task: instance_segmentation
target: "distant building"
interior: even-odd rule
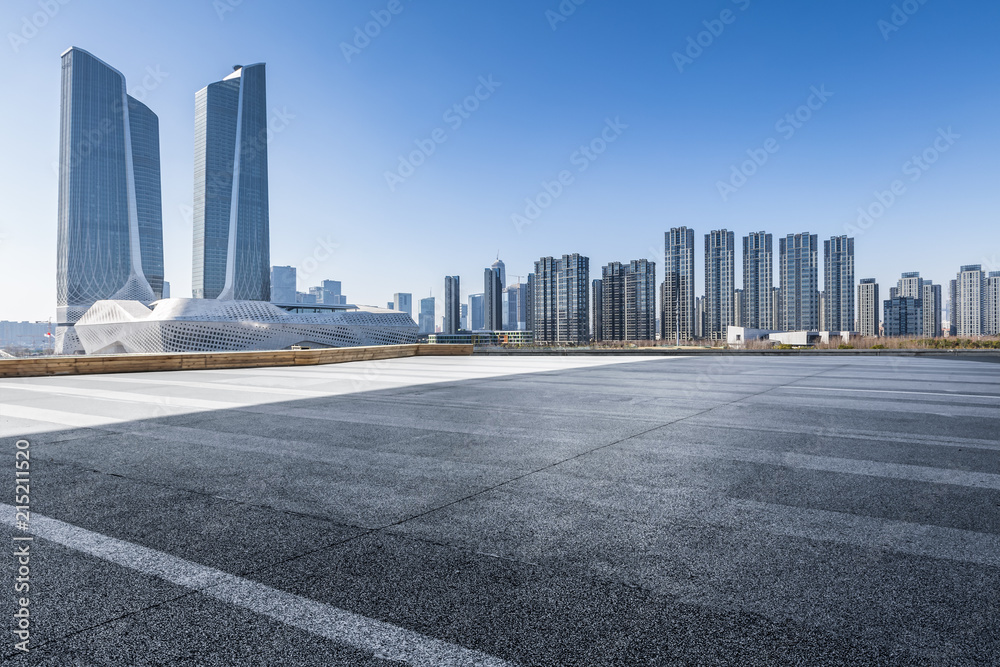
[[[171,298],[170,285],[169,281],[163,281],[162,294],[163,299]]]
[[[484,310],[485,306],[485,298],[484,294],[473,294],[468,297],[469,315],[469,329],[475,331],[485,330],[485,314]]]
[[[986,278],[984,290],[985,294],[985,311],[983,328],[985,335],[1000,335],[1000,271],[990,271]]]
[[[525,299],[524,312],[525,310],[525,327],[527,331],[534,331],[534,289],[535,277],[534,273],[529,273],[525,285],[525,290],[523,294]]]
[[[342,294],[342,285],[340,281],[328,280],[323,280],[319,286],[321,293],[320,297],[323,304],[328,305],[347,305],[347,297]]]
[[[503,264],[498,259],[491,268],[487,268],[484,272],[484,330],[502,330],[503,326]]]
[[[773,258],[772,235],[762,231],[750,234],[743,238],[743,326],[756,329],[773,329],[775,325],[774,312],[776,308],[773,284]]]
[[[461,304],[461,309],[460,330],[469,330],[468,316],[469,314],[469,308],[468,304]]]
[[[819,326],[819,302],[817,249],[818,243],[817,235],[807,233],[791,234],[779,240],[779,268],[781,287],[781,304],[780,313],[781,319],[776,328],[783,330],[816,330]]]
[[[695,301],[694,338],[701,339],[705,337],[705,297],[697,297]]]
[[[735,326],[745,326],[744,306],[745,308],[744,290],[740,289],[735,289],[733,299],[734,307],[734,320]]]
[[[683,341],[695,337],[695,253],[694,230],[683,226],[665,232],[664,282],[662,288],[662,339],[673,341],[678,334]]]
[[[420,300],[419,325],[419,332],[421,335],[435,333],[435,301],[434,297],[429,297]]]
[[[923,320],[922,299],[906,296],[894,296],[884,302],[884,329],[886,337],[912,337],[921,335]]]
[[[929,280],[924,280],[922,288],[922,309],[923,313],[922,336],[939,337],[943,336],[942,315],[942,286],[935,284]]]
[[[527,330],[528,284],[518,283],[507,287],[503,294],[503,330],[512,331]]]
[[[858,289],[858,317],[857,330],[861,336],[876,337],[880,335],[880,314],[879,287],[874,278],[861,279]]]
[[[460,276],[445,276],[445,306],[442,332],[448,334],[454,334],[458,333],[460,326],[461,310],[460,305],[461,301]]]
[[[956,280],[956,306],[955,311],[957,322],[956,336],[979,336],[984,334],[985,294],[986,276],[982,270],[981,265],[967,265],[961,267]]]
[[[601,288],[602,292],[601,301],[602,308],[600,341],[625,341],[625,280],[626,270],[620,262],[612,262],[602,268]]]
[[[271,269],[271,278],[270,282],[271,292],[271,296],[270,300],[272,303],[287,304],[295,303],[296,299],[297,269],[292,266],[273,266]]]
[[[53,347],[54,341],[54,328],[49,322],[7,321],[0,321],[0,347],[21,347],[34,350]]]
[[[705,324],[704,337],[717,341],[726,340],[726,328],[735,325],[735,307],[734,303],[735,287],[735,244],[733,231],[724,230],[714,230],[705,235],[705,295],[704,310]]]
[[[412,317],[412,293],[394,293],[394,309],[406,313]]]
[[[534,340],[539,342],[560,343],[585,343],[589,337],[589,258],[576,254],[562,256],[559,260],[552,257],[544,257],[535,263],[534,294]]]
[[[591,337],[597,342],[603,341],[603,281],[600,279],[594,279],[591,284],[591,296],[592,300],[591,313]]]
[[[824,242],[824,302],[822,331],[850,331],[855,321],[855,240],[846,236],[836,236]]]

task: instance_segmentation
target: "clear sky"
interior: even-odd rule
[[[299,290],[325,279],[341,280],[350,302],[384,306],[396,291],[442,296],[445,275],[461,275],[463,295],[482,291],[482,272],[500,252],[510,282],[529,273],[538,257],[576,252],[590,256],[592,278],[609,262],[649,257],[662,278],[663,232],[684,224],[697,231],[698,294],[703,291],[703,234],[713,229],[764,230],[779,235],[807,231],[826,237],[847,232],[856,236],[857,278],[876,277],[886,293],[902,271],[921,271],[925,277],[945,284],[962,264],[982,263],[1000,271],[998,160],[1000,153],[1000,4],[990,0],[845,0],[838,2],[765,2],[761,0],[475,0],[354,0],[347,2],[248,0],[4,0],[0,19],[0,319],[45,319],[54,316],[60,52],[81,46],[125,73],[131,92],[160,116],[165,268],[174,296],[191,296],[194,93],[242,64],[266,61],[273,134],[269,147],[271,263],[300,267]],[[891,191],[895,180],[897,193],[882,213],[858,224],[859,207],[880,213],[877,192]],[[413,172],[399,162],[424,146]],[[526,197],[543,205],[530,211]]]

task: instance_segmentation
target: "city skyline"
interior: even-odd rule
[[[356,303],[383,304],[394,292],[438,293],[443,267],[475,286],[484,258],[499,250],[513,270],[526,273],[539,255],[565,251],[571,233],[574,251],[593,258],[596,267],[618,256],[663,261],[655,238],[671,227],[686,225],[702,232],[725,227],[741,237],[751,231],[809,229],[822,239],[845,234],[858,237],[857,272],[890,286],[901,272],[919,270],[937,284],[947,285],[957,266],[977,263],[995,270],[1000,249],[969,241],[988,234],[997,209],[987,176],[998,139],[989,116],[997,93],[982,83],[996,53],[967,58],[974,40],[949,37],[948,26],[983,31],[997,7],[938,8],[927,4],[901,29],[884,34],[877,25],[891,13],[891,4],[802,9],[790,17],[756,3],[680,73],[674,58],[714,15],[707,8],[636,5],[650,26],[624,22],[609,9],[589,4],[554,29],[541,9],[493,6],[448,14],[443,8],[407,8],[377,40],[347,63],[339,46],[379,8],[312,7],[316,21],[332,27],[314,43],[327,44],[334,57],[319,64],[308,49],[284,40],[258,41],[295,17],[244,3],[220,14],[205,6],[206,25],[194,25],[173,8],[132,8],[119,19],[110,19],[111,3],[96,1],[88,12],[67,4],[34,38],[3,53],[6,89],[23,90],[3,113],[4,127],[23,129],[3,136],[4,154],[21,156],[18,168],[5,164],[0,193],[8,208],[0,219],[0,278],[4,284],[31,285],[6,298],[1,318],[30,321],[54,317],[55,176],[58,86],[53,61],[68,44],[80,44],[123,70],[136,97],[161,119],[165,275],[177,297],[191,294],[193,92],[237,62],[267,61],[272,71],[268,113],[272,216],[281,221],[272,238],[272,264],[297,266],[303,290],[324,275],[342,280]],[[532,221],[518,229],[511,215],[524,213],[526,197],[538,201],[579,146],[599,137],[616,118],[626,128]],[[792,137],[776,134],[781,148],[757,168],[741,169],[775,131],[776,121],[813,101],[812,87],[833,94]],[[384,177],[442,122],[448,139],[393,192]],[[720,64],[771,34],[781,37],[760,47],[780,64],[736,78]],[[427,21],[464,26],[465,36],[444,41],[437,52],[406,61]],[[655,54],[642,39],[629,40],[614,56],[581,53],[599,29],[613,38],[655,30]],[[545,94],[527,62],[566,50],[557,61],[568,72]],[[580,83],[579,73],[621,71],[629,66],[652,85],[623,87],[602,79],[595,90]],[[419,230],[475,219],[474,232],[443,242],[420,240]],[[389,81],[413,68],[415,78],[396,92],[414,102],[398,113],[383,103]],[[460,52],[467,58],[436,79],[417,74],[426,60]],[[852,36],[857,52],[834,63],[821,57],[839,45],[827,23]],[[494,23],[526,43],[524,59],[504,56]],[[137,25],[157,20],[163,34],[143,37],[108,27],[126,19]],[[3,15],[15,35],[35,4],[7,6]],[[756,171],[723,202],[717,184],[731,180],[735,171]],[[464,122],[456,129],[441,114],[470,98],[477,111],[450,115]],[[729,117],[715,89],[749,100]],[[364,258],[374,256],[400,269],[397,276],[368,270]],[[171,27],[192,31],[189,53],[177,50]],[[922,240],[941,225],[960,230],[930,247]],[[795,62],[783,59],[807,43],[821,53]],[[600,231],[609,219],[626,231],[609,237]],[[510,144],[502,159],[482,161],[497,152],[497,140]],[[944,35],[946,44],[927,53],[926,40]],[[691,103],[661,111],[680,92]],[[568,100],[577,102],[567,124],[562,110]],[[394,248],[379,241],[388,233],[401,238]],[[336,112],[336,127],[330,126],[322,111]],[[704,285],[703,267],[697,262],[697,284]],[[320,72],[323,85],[305,85]]]

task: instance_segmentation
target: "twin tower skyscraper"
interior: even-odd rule
[[[164,275],[158,117],[144,104],[128,94],[123,74],[86,51],[73,47],[62,54],[57,267],[57,353],[70,354],[82,349],[72,327],[96,301],[110,299],[149,303],[162,297]],[[266,80],[264,63],[235,68],[227,77],[195,93],[195,131],[192,295],[197,298],[269,301],[270,293]]]

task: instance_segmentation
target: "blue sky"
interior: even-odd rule
[[[856,235],[857,277],[876,277],[886,292],[902,271],[917,271],[939,283],[951,279],[961,264],[982,263],[1000,271],[1000,234],[997,230],[1000,87],[1000,4],[989,2],[847,0],[842,2],[678,1],[543,0],[284,2],[257,0],[136,0],[6,0],[0,14],[0,271],[0,319],[47,319],[54,314],[60,52],[72,45],[87,49],[125,73],[131,91],[160,117],[166,276],[176,296],[190,296],[194,93],[241,63],[266,62],[273,134],[269,147],[272,263],[300,266],[299,289],[336,278],[352,302],[382,306],[398,291],[442,296],[444,275],[461,275],[464,294],[482,292],[482,271],[500,252],[510,278],[528,274],[539,256],[579,252],[590,257],[592,278],[610,261],[653,259],[662,278],[663,231],[686,224],[698,234],[698,293],[702,293],[702,235],[713,229],[830,235]],[[355,38],[375,17],[387,24],[366,42]],[[896,200],[879,212],[878,195],[898,181]],[[412,174],[399,165],[423,146]],[[858,226],[859,207],[879,214]],[[526,198],[544,205],[528,219]],[[753,175],[731,181],[734,167]],[[932,163],[913,163],[926,152]]]

